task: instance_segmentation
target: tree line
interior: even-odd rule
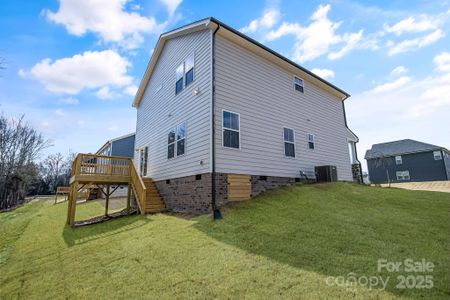
[[[38,195],[45,195],[54,194],[57,186],[68,186],[71,173],[71,164],[75,155],[71,153],[64,155],[60,153],[52,154],[43,159],[41,155],[43,151],[51,146],[50,141],[26,122],[23,116],[19,118],[8,118],[2,112],[0,115],[0,211],[4,210],[8,210],[24,203],[27,196]]]

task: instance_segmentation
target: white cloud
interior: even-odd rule
[[[275,8],[271,8],[273,9],[266,10],[266,11],[260,18],[252,20],[248,25],[240,29],[243,33],[253,33],[260,30],[269,29],[273,27],[279,21],[280,17],[280,12]]]
[[[116,52],[111,50],[99,51],[88,51],[68,58],[64,58],[53,61],[49,58],[45,59],[38,63],[27,72],[27,76],[40,81],[48,91],[56,93],[76,94],[85,89],[89,89],[100,88],[108,85],[119,86],[125,86],[131,83],[133,77],[127,76],[127,69],[130,65],[130,62]]]
[[[59,102],[62,103],[72,105],[77,105],[79,104],[79,100],[75,98],[71,97],[69,97],[65,98],[59,99]]]
[[[161,0],[161,2],[165,5],[170,16],[172,16],[179,5],[181,4],[182,0]]]
[[[99,98],[104,100],[113,98],[114,96],[114,95],[111,91],[109,87],[110,86],[107,86],[103,87],[96,92],[96,96]]]
[[[364,150],[369,148],[374,143],[410,138],[444,146],[450,145],[450,135],[445,134],[445,130],[450,127],[450,83],[450,70],[438,68],[441,62],[440,58],[445,57],[444,52],[435,56],[434,61],[436,68],[433,73],[425,77],[408,80],[402,84],[391,84],[389,88],[377,88],[354,95],[346,102],[346,107],[349,126],[360,137],[359,150],[359,157],[364,157]]]
[[[407,84],[407,83],[411,81],[411,77],[403,76],[391,82],[385,83],[377,86],[370,91],[373,93],[384,93],[396,90]]]
[[[397,35],[400,35],[407,32],[422,32],[438,28],[439,23],[436,18],[432,18],[426,15],[421,15],[420,20],[416,20],[416,18],[411,16],[407,18],[400,21],[392,26],[384,25],[384,29],[386,32],[393,33]]]
[[[437,55],[436,55],[433,61],[436,66],[437,71],[448,72],[450,73],[450,52],[443,52]]]
[[[374,46],[368,43],[362,43],[363,35],[363,30],[353,33],[345,33],[341,35],[337,33],[338,28],[341,26],[342,22],[333,22],[327,16],[332,6],[328,5],[320,5],[311,17],[311,23],[307,26],[303,26],[297,23],[292,23],[284,22],[276,29],[271,31],[265,36],[268,41],[275,40],[287,35],[294,35],[296,38],[292,56],[295,61],[303,62],[314,59],[325,54],[329,53],[328,59],[337,59],[341,58],[352,50],[359,48],[368,48]],[[339,50],[332,49],[331,47],[341,45]]]
[[[401,53],[413,51],[424,47],[434,43],[445,36],[445,33],[441,29],[437,29],[429,34],[416,38],[412,39],[404,40],[396,44],[394,43],[388,43],[389,48],[388,55],[392,56]]]
[[[334,60],[342,58],[344,56],[352,50],[358,47],[359,44],[363,36],[363,30],[360,30],[360,31],[356,33],[344,34],[343,39],[346,43],[339,51],[329,53],[328,57],[330,60]]]
[[[391,77],[396,77],[406,74],[408,71],[409,70],[405,67],[403,66],[398,66],[392,70],[390,74]]]
[[[58,24],[63,25],[69,33],[78,36],[83,36],[88,32],[92,32],[100,37],[102,41],[119,43],[126,48],[137,47],[142,41],[142,34],[145,33],[157,32],[159,30],[156,20],[152,17],[145,17],[136,12],[129,12],[125,11],[125,5],[131,0],[98,0],[94,1],[88,0],[79,0],[75,1],[69,0],[60,0],[60,5],[58,11],[54,12],[49,10],[44,10],[43,13],[49,21]]]
[[[132,85],[130,86],[128,86],[125,90],[126,93],[132,96],[135,96],[137,92],[138,88],[138,86]]]
[[[67,114],[63,109],[59,108],[55,110],[54,113],[55,115],[60,116],[66,116]]]
[[[334,71],[327,69],[323,69],[313,68],[311,71],[315,74],[325,79],[330,78],[334,78],[335,75]]]

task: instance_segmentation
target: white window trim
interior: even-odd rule
[[[175,144],[176,142],[175,150],[175,154],[174,158],[177,157],[182,157],[186,155],[187,149],[187,122],[180,122],[175,128]],[[177,138],[177,130],[178,126],[182,125],[183,123],[185,127],[185,131],[183,139],[184,139],[184,152],[182,155],[178,155],[176,151],[177,151],[178,146],[178,142],[179,140]]]
[[[397,155],[396,157],[395,155],[395,161],[396,165],[401,165],[403,164],[402,160],[402,156],[401,155]]]
[[[293,88],[295,92],[298,92],[304,94],[305,90],[305,81],[301,78],[299,76],[293,75]],[[303,89],[303,91],[299,91],[295,89],[296,84],[297,84],[295,80],[298,79],[302,81],[302,85],[301,85]]]
[[[398,181],[410,181],[410,177],[409,170],[404,170],[406,171],[396,171],[396,177]],[[405,174],[403,173],[407,172],[408,174],[407,180],[404,175],[400,175],[399,177],[399,173]],[[402,178],[399,178],[400,177]]]
[[[179,95],[180,94],[184,91],[185,87],[185,61],[184,61],[176,67],[175,72],[175,96]],[[183,81],[181,90],[177,93],[176,90],[177,82],[181,79]],[[181,77],[177,79],[177,71],[182,65],[183,72],[182,70],[182,75]]]
[[[439,150],[435,150],[437,151],[433,151],[433,154],[434,160],[438,161],[436,160],[441,160],[443,159],[442,154],[443,153]],[[437,157],[436,154],[437,153],[439,154],[439,158],[435,158]]]
[[[221,133],[222,147],[226,149],[239,150],[241,150],[242,145],[241,132],[241,121],[240,114],[226,109],[222,109],[221,118],[221,125],[222,129]],[[224,132],[225,128],[227,130],[238,132],[239,136],[239,146],[238,148],[225,146],[224,143]],[[239,125],[237,130],[229,128],[226,128],[223,126],[224,124],[223,116],[224,112],[227,112],[238,115]]]
[[[312,151],[316,150],[316,143],[315,134],[309,133],[306,134],[307,141],[307,145],[306,145],[308,150]],[[313,138],[312,143],[314,144],[314,148],[312,150],[309,146],[309,141],[310,143],[309,136],[310,134]]]
[[[285,126],[283,126],[282,134],[283,148],[284,157],[290,159],[295,159],[297,158],[296,151],[296,139],[295,130],[292,128]],[[294,142],[286,141],[284,137],[284,129],[288,129],[293,131],[293,134]],[[287,156],[286,154],[285,147],[285,143],[289,143],[294,145],[294,156]]]
[[[195,78],[196,73],[195,66],[195,53],[190,54],[192,55],[187,56],[183,63],[184,65],[184,71],[183,75],[184,83],[183,81],[184,87],[184,89],[188,87],[190,85],[194,83],[196,76]],[[193,68],[192,66],[193,74],[193,78],[192,82],[188,85],[186,85],[186,75],[189,70],[186,69],[186,60],[191,57],[193,58]]]
[[[181,157],[185,156],[187,152],[187,127],[187,122],[180,122],[174,127],[169,128],[166,132],[168,133],[165,135],[166,141],[166,159],[168,160],[172,160]],[[184,123],[185,125],[185,134],[183,139],[185,140],[185,150],[183,154],[181,155],[177,155],[177,141],[178,143],[177,134],[177,127]],[[167,141],[168,135],[172,129],[173,130],[175,131],[175,138],[174,142],[169,144]],[[174,156],[170,158],[167,157],[168,151],[168,146],[172,144],[174,144]]]

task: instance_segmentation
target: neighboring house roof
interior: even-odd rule
[[[105,142],[105,143],[96,153],[96,154],[100,154],[101,153],[110,145],[114,142],[120,140],[130,137],[135,135],[135,133],[131,133],[115,138],[111,139]]]
[[[146,87],[154,69],[157,61],[167,40],[190,33],[206,29],[217,30],[217,34],[222,35],[227,38],[253,52],[258,54],[274,63],[300,75],[304,79],[322,87],[343,100],[351,96],[348,93],[339,88],[289,59],[285,57],[235,29],[212,17],[210,17],[192,23],[162,34],[158,41],[133,102],[133,107],[138,107],[142,99]]]
[[[401,140],[383,143],[376,144],[372,145],[372,148],[365,153],[365,159],[372,159],[382,157],[392,156],[412,153],[423,152],[438,150],[443,149],[447,151],[444,147],[434,145],[413,140],[409,139]]]

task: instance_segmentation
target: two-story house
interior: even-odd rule
[[[152,178],[169,210],[196,213],[204,213],[216,208],[228,201],[243,200],[269,189],[294,183],[306,177],[315,179],[315,167],[330,165],[336,167],[338,181],[360,180],[360,164],[357,158],[355,145],[359,139],[347,128],[344,103],[349,94],[297,64],[214,18],[207,18],[165,33],[160,36],[133,103],[137,111],[137,118],[134,162],[142,177]]]
[[[376,184],[392,182],[409,182],[432,181],[441,181],[450,179],[450,153],[446,148],[409,139],[397,141],[375,144],[366,153],[365,158],[367,161],[370,182]]]

